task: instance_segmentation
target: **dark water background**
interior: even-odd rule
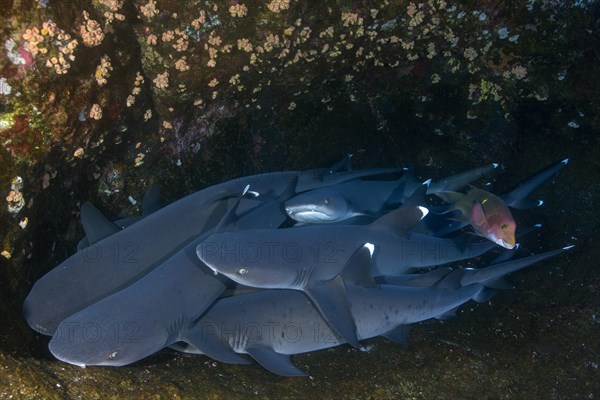
[[[522,10],[525,6],[485,2],[463,7],[467,11],[486,10],[488,20],[453,26],[460,37],[458,55],[470,46],[469,38],[485,23],[492,32],[505,25],[521,35],[516,45],[493,41],[499,50],[474,72],[468,66],[453,75],[440,62],[427,60],[427,39],[415,41],[422,61],[401,63],[402,71],[366,65],[354,71],[346,64],[308,64],[273,76],[269,86],[263,73],[247,76],[247,87],[263,85],[258,94],[230,89],[200,111],[189,92],[211,97],[205,85],[216,73],[224,83],[243,63],[219,54],[217,73],[189,55],[192,74],[178,78],[189,87],[187,93],[157,89],[151,82],[163,70],[152,58],[165,58],[174,50],[160,41],[153,53],[144,43],[148,30],[166,29],[172,19],[138,20],[133,16],[146,1],[122,6],[127,19],[97,47],[83,48],[66,79],[57,79],[38,63],[31,67],[15,66],[2,54],[1,74],[13,88],[12,95],[0,95],[0,116],[15,118],[10,128],[0,131],[4,144],[0,152],[0,189],[8,194],[11,180],[18,175],[24,178],[23,194],[29,204],[15,216],[3,208],[0,217],[2,244],[12,258],[0,257],[0,398],[306,398],[311,396],[353,398],[598,398],[600,394],[600,255],[598,240],[600,199],[599,60],[597,4],[589,2],[580,7],[558,2],[535,3],[534,16]],[[48,340],[29,329],[21,316],[21,304],[35,280],[70,255],[82,234],[77,209],[84,200],[91,200],[108,216],[132,215],[140,210],[126,199],[130,194],[138,200],[151,183],[160,182],[169,202],[216,182],[260,172],[330,166],[348,153],[355,153],[355,168],[410,166],[423,178],[437,178],[495,161],[503,166],[493,179],[493,191],[500,194],[539,170],[568,156],[571,160],[565,170],[534,193],[546,202],[540,209],[513,212],[518,225],[544,224],[540,232],[522,239],[523,255],[576,244],[575,250],[513,275],[516,289],[499,293],[490,303],[464,305],[456,320],[424,322],[413,329],[410,346],[401,346],[379,338],[370,340],[374,350],[363,354],[347,346],[292,357],[295,364],[312,375],[306,379],[280,378],[256,366],[228,366],[201,356],[184,356],[168,350],[130,366],[118,368],[94,367],[83,369],[55,361],[46,348]],[[74,4],[3,1],[3,41],[21,36],[25,28],[52,17],[61,27],[72,26],[75,33],[84,8],[101,21],[102,4]],[[223,27],[207,28],[199,34],[197,49],[202,48],[212,28],[226,38],[231,31],[263,40],[268,29],[282,31],[301,15],[316,34],[332,24],[341,31],[338,13],[329,21],[301,2],[293,3],[287,15],[263,23],[265,13],[253,13],[254,2],[248,2],[250,11],[245,22],[226,22],[227,13],[215,12],[223,21]],[[509,52],[529,70],[526,83],[501,78],[501,57]],[[486,79],[501,88],[500,99],[476,102],[467,95],[469,85]],[[109,53],[115,68],[106,88],[97,88],[93,75],[98,58]],[[131,109],[124,106],[136,70],[146,77],[142,92]],[[211,9],[206,2],[159,3],[162,15],[202,6]],[[94,103],[102,104],[104,115],[99,122],[78,117]],[[393,2],[381,14],[405,15],[408,2]],[[306,94],[292,97],[302,76],[313,81]],[[360,13],[373,5],[331,3]],[[72,157],[75,149],[85,148],[85,157]],[[430,85],[434,72],[441,76],[440,84]],[[145,154],[143,165],[134,166],[139,153]],[[17,225],[27,215],[29,223],[25,230]],[[344,81],[348,73],[354,74],[353,87]],[[382,57],[393,57],[395,49],[381,51]],[[149,108],[153,116],[146,122],[142,116]],[[321,49],[326,40],[310,44]],[[165,128],[162,121],[171,122],[173,129]],[[42,114],[31,111],[33,103]]]

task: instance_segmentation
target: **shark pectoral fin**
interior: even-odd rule
[[[409,325],[400,325],[395,328],[389,331],[382,335],[384,337],[394,342],[404,345],[408,345],[410,341],[409,339],[410,327]]]
[[[160,201],[160,184],[154,184],[146,191],[142,199],[142,215],[147,216],[162,208],[162,205]]]
[[[231,347],[222,337],[212,322],[202,319],[199,323],[185,333],[182,339],[196,348],[204,354],[220,362],[231,364],[250,364],[251,362],[234,351]]]
[[[291,377],[298,376],[309,376],[306,372],[301,370],[292,364],[288,355],[281,354],[265,346],[254,345],[246,348],[246,352],[252,356],[256,362],[269,371],[278,375]]]
[[[372,275],[372,258],[371,248],[366,245],[363,246],[355,252],[347,263],[341,274],[344,283],[365,287],[376,287],[377,285]]]
[[[122,231],[119,227],[110,221],[95,207],[89,202],[84,202],[81,207],[81,221],[88,240],[89,244],[93,244],[117,232]]]
[[[362,349],[357,337],[355,321],[350,309],[350,305],[344,281],[340,275],[328,281],[320,281],[305,288],[305,292],[309,296],[328,324],[336,335],[357,349]]]

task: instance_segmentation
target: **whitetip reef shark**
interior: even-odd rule
[[[246,286],[269,289],[291,289],[300,290],[307,294],[335,332],[351,345],[360,348],[347,299],[344,281],[340,275],[353,253],[367,241],[373,243],[377,249],[375,268],[368,271],[374,275],[391,275],[403,273],[409,268],[432,266],[474,256],[473,248],[465,246],[459,250],[457,243],[451,240],[420,235],[417,242],[409,232],[427,213],[427,209],[419,205],[428,185],[422,185],[400,208],[390,212],[369,225],[323,225],[281,229],[251,229],[242,231],[214,233],[197,246],[197,255],[208,267],[238,283]],[[431,246],[432,252],[412,251],[416,249],[434,243],[441,247]],[[395,272],[384,270],[391,267],[397,270]],[[494,246],[488,246],[484,251]]]
[[[358,216],[372,216],[381,214],[387,207],[404,202],[421,184],[409,172],[405,172],[403,176],[397,180],[352,180],[328,187],[318,188],[298,194],[290,199],[285,204],[285,209],[289,217],[300,223],[330,223],[343,221]],[[458,190],[477,179],[488,174],[499,166],[496,163],[462,172],[441,180],[431,182],[427,190],[427,194],[436,193],[442,191]]]
[[[417,274],[412,281],[423,280],[427,285],[411,283],[411,286],[388,285],[369,285],[365,271],[369,270],[369,250],[366,246],[355,253],[343,273],[347,286],[348,299],[357,330],[357,337],[361,340],[381,335],[397,342],[406,343],[409,324],[433,318],[444,319],[454,314],[456,308],[470,300],[487,301],[498,286],[507,287],[498,283],[507,274],[521,269],[570,249],[572,246],[502,263],[485,268],[452,270],[444,268],[424,274]],[[288,356],[336,346],[343,343],[310,300],[299,291],[282,289],[278,290],[266,290],[219,299],[195,325],[201,333],[197,336],[213,344],[227,346],[220,351],[224,353],[229,349],[237,353],[250,355],[262,366],[273,373],[285,376],[306,376],[307,374],[292,364]],[[197,352],[196,348],[186,351]]]
[[[302,191],[361,177],[397,172],[398,168],[385,168],[349,171],[338,171],[338,166],[332,169],[322,169],[303,171],[286,171],[267,173],[239,178],[209,187],[187,196],[153,213],[123,229],[103,218],[93,218],[99,225],[85,221],[82,225],[93,225],[86,233],[91,245],[72,255],[37,281],[32,288],[23,305],[23,314],[31,328],[43,334],[52,335],[60,322],[67,317],[108,295],[126,287],[166,261],[170,257],[200,235],[217,224],[228,210],[221,200],[238,197],[246,185],[251,184],[254,191],[269,199],[278,197],[292,179],[298,179],[296,191]],[[97,215],[91,205],[85,205],[81,217]],[[248,208],[243,200],[240,209]],[[250,204],[257,205],[252,199]]]
[[[222,277],[217,277],[196,257],[195,248],[208,235],[209,231],[175,253],[155,269],[129,286],[94,303],[65,318],[59,325],[49,345],[50,350],[58,359],[79,365],[126,365],[148,356],[178,341],[184,341],[201,349],[205,354],[224,362],[244,362],[235,353],[227,352],[220,355],[221,346],[212,346],[199,340],[189,328],[227,287],[228,281]],[[297,176],[288,185],[281,197],[260,205],[234,219],[241,197],[215,229],[235,229],[246,225],[261,226],[279,225],[286,218],[281,209],[282,202],[293,194],[297,183]],[[79,346],[72,343],[74,335],[80,335],[81,341],[93,334],[93,340]]]

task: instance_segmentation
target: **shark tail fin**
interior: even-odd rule
[[[504,195],[500,196],[508,206],[517,209],[526,209],[538,206],[543,202],[531,200],[526,197],[543,183],[561,171],[569,162],[569,158],[565,158],[565,159],[547,168],[521,183],[514,189]]]
[[[480,283],[485,286],[494,287],[498,287],[504,285],[497,280],[508,274],[519,270],[550,257],[552,257],[572,248],[574,246],[568,246],[563,248],[531,256],[509,261],[483,268],[475,269],[464,269],[460,282],[462,286],[476,283]]]
[[[442,180],[432,182],[427,194],[434,194],[439,192],[454,191],[458,190],[466,186],[472,182],[490,173],[499,167],[498,163],[494,163],[459,173]]]

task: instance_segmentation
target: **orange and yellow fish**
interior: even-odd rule
[[[514,248],[516,243],[515,236],[516,224],[508,207],[502,199],[491,193],[472,187],[466,194],[455,192],[444,192],[436,193],[436,195],[445,201],[451,203],[449,211],[459,210],[463,213],[461,218],[470,224],[478,234],[508,249]]]

